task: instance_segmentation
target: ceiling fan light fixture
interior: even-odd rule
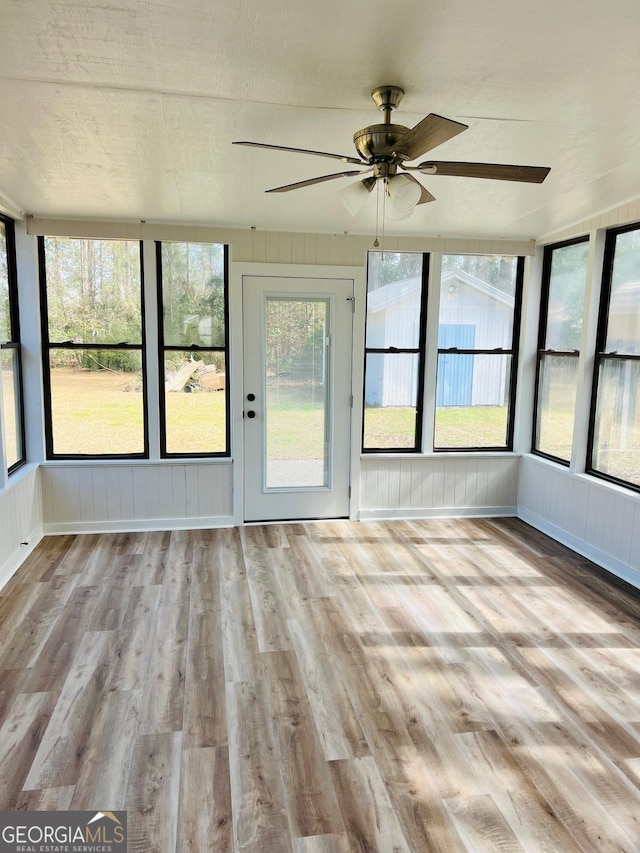
[[[420,186],[405,175],[396,175],[388,179],[387,187],[390,203],[390,207],[399,213],[403,213],[407,211],[411,213],[420,200],[421,194]],[[392,217],[397,219],[400,217]]]
[[[409,218],[414,213],[414,207],[411,207],[405,210],[399,210],[391,205],[386,205],[385,216],[387,220],[397,222],[403,221]]]
[[[338,192],[338,196],[345,207],[353,217],[361,210],[368,198],[375,181],[369,178],[348,185]]]
[[[410,164],[469,128],[464,124],[431,112],[411,128],[391,122],[391,113],[399,104],[404,94],[402,87],[386,85],[373,90],[372,97],[377,107],[384,112],[384,123],[367,126],[354,134],[353,139],[358,157],[321,151],[250,141],[237,141],[232,144],[324,157],[355,165],[364,171],[343,171],[267,189],[268,193],[288,192],[333,180],[374,172],[373,176],[350,185],[337,194],[351,215],[355,216],[363,206],[370,191],[380,181],[384,182],[383,211],[389,208],[389,218],[398,221],[408,217],[416,205],[435,201],[435,196],[409,173],[416,172],[426,175],[434,175],[532,183],[543,183],[551,168],[501,164],[430,160],[424,160],[415,165]],[[379,199],[377,205],[377,220],[380,206]],[[398,174],[398,169],[403,170],[406,174]]]

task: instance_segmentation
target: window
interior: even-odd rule
[[[228,456],[230,446],[228,362],[228,248],[222,244],[165,242],[156,244],[158,273],[159,315],[161,319],[159,339],[164,391],[161,395],[161,452],[164,457],[183,456]]]
[[[422,379],[424,371],[424,347],[428,266],[428,255],[405,253],[372,253],[368,255],[364,398],[363,449],[367,452],[419,452],[421,448],[422,402]]]
[[[589,472],[640,490],[640,407],[638,399],[640,384],[640,223],[635,225],[609,231],[606,239],[600,309],[594,370],[594,381],[589,436],[589,458],[587,467]]]
[[[39,238],[41,277],[42,323],[46,416],[45,420],[47,457],[145,457],[148,453],[142,312],[141,244],[133,241]]]
[[[538,347],[533,448],[534,452],[568,465],[571,459],[578,372],[589,248],[588,237],[577,240],[546,247],[544,253]]]
[[[3,439],[7,469],[10,474],[26,461],[20,335],[16,267],[14,222],[10,219],[0,214],[0,367],[2,402],[2,417]]]
[[[522,285],[524,262],[522,258],[493,256],[457,255],[443,255],[440,293],[434,446],[436,450],[512,449],[513,440],[514,396]]]

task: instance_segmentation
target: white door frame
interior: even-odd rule
[[[308,277],[331,279],[351,279],[354,283],[354,315],[352,353],[352,383],[354,400],[351,423],[351,460],[350,464],[351,490],[349,516],[352,520],[359,516],[360,471],[362,416],[362,397],[364,357],[364,333],[366,286],[366,271],[364,266],[342,266],[235,262],[231,261],[229,273],[230,298],[230,374],[232,378],[231,397],[231,437],[233,468],[233,509],[234,525],[244,525],[244,448],[243,443],[244,429],[243,418],[244,398],[243,319],[242,286],[243,276]]]

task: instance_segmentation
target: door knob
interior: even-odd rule
[[[251,419],[255,418],[256,414],[257,413],[253,410],[249,410],[248,412],[247,410],[247,417]]]
[[[247,400],[251,402],[253,402],[255,399],[255,394],[251,393],[250,392],[247,396]]]

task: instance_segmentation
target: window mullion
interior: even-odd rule
[[[160,460],[160,435],[159,414],[160,380],[157,354],[158,350],[158,326],[159,320],[156,287],[156,260],[155,241],[145,239],[142,243],[142,258],[144,305],[143,317],[144,331],[146,379],[146,413],[148,429],[149,460]]]
[[[426,322],[425,368],[423,380],[423,397],[424,401],[422,450],[426,453],[432,453],[434,449],[435,419],[436,385],[436,377],[438,357],[438,336],[440,301],[440,288],[442,269],[442,253],[435,253],[430,256],[430,263],[428,289],[429,309],[427,313]]]

